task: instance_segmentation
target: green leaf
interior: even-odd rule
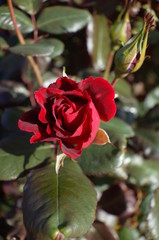
[[[90,14],[88,11],[70,7],[60,6],[56,6],[54,7],[49,7],[44,9],[39,17],[37,21],[38,28],[43,31],[46,32],[50,33],[59,34],[70,32],[75,32],[81,29],[87,24],[90,19]]]
[[[14,0],[14,3],[20,8],[30,14],[36,14],[40,8],[42,3],[42,0],[24,0],[26,1],[22,0]]]
[[[54,48],[52,53],[50,55],[51,58],[53,59],[58,56],[59,56],[63,53],[64,49],[64,45],[63,42],[55,38],[51,38],[53,39],[42,39],[38,41],[39,44],[43,44],[49,46],[47,45],[52,46],[54,47],[52,48]]]
[[[151,208],[147,218],[147,223],[149,231],[149,236],[150,234],[153,238],[153,240],[158,240],[159,238],[159,189],[156,189],[158,190],[154,193],[154,197],[151,202]],[[149,239],[151,239],[150,237]]]
[[[141,185],[139,186],[152,185],[154,189],[155,188],[158,186],[159,186],[159,162],[154,160],[149,160],[147,159],[145,160],[138,156],[135,155],[131,157],[131,161],[128,165],[127,167],[130,178],[130,181],[134,184]]]
[[[127,227],[123,227],[119,232],[119,236],[120,240],[139,240],[140,236],[138,231],[134,228]]]
[[[110,52],[110,41],[109,28],[107,18],[103,15],[96,14],[91,21],[88,26],[88,30],[87,45],[88,51],[92,57],[93,65],[96,70],[104,70],[106,66],[108,56]]]
[[[15,9],[14,8],[15,17],[19,28],[22,33],[28,33],[33,31],[33,25],[29,17],[25,14],[19,10]],[[15,29],[14,26],[10,13],[9,8],[5,6],[1,7],[0,8],[0,28],[7,30],[13,30]]]
[[[0,180],[12,180],[17,178],[23,171],[34,167],[38,165],[51,156],[52,152],[52,145],[50,144],[35,144],[31,145],[28,138],[27,140],[26,137],[20,136],[8,136],[10,137],[6,137],[0,141]]]
[[[29,237],[33,236],[37,239],[42,240],[55,239],[56,235],[61,233],[67,238],[77,237],[85,234],[88,230],[93,221],[95,216],[96,198],[96,194],[88,179],[85,177],[77,163],[73,162],[71,159],[67,158],[64,163],[64,167],[60,169],[58,176],[55,172],[55,162],[52,162],[52,164],[47,166],[40,169],[33,170],[32,172],[28,177],[27,182],[24,189],[23,210],[24,218],[24,223],[26,227]]]
[[[127,143],[127,137],[131,137],[135,134],[134,133],[131,127],[127,124],[118,118],[115,117],[110,121],[106,123],[101,121],[100,127],[105,130],[108,134],[109,137],[112,144],[107,144],[103,146],[97,146],[93,144],[88,147],[89,148],[83,149],[82,155],[78,158],[78,162],[85,173],[88,174],[92,175],[109,173],[110,174],[120,167],[124,159],[125,150]]]
[[[14,46],[14,47],[9,48],[9,50],[13,53],[25,56],[46,56],[51,54],[52,52],[53,54],[54,49],[53,45],[47,45],[43,43],[39,43],[29,44],[30,43],[27,44]]]

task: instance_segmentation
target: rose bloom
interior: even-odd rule
[[[95,78],[91,77],[87,78],[78,83],[66,77],[60,77],[56,82],[51,84],[48,88],[41,88],[37,91],[35,91],[35,98],[39,106],[23,114],[19,120],[18,125],[21,130],[34,133],[30,140],[31,143],[42,142],[51,142],[58,141],[58,142],[63,153],[74,159],[80,156],[82,152],[82,148],[88,147],[93,141],[98,131],[100,120],[109,121],[115,115],[116,109],[114,98],[115,93],[113,88],[109,82],[99,77]]]

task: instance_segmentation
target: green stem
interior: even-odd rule
[[[104,76],[103,76],[106,80],[108,78],[111,68],[114,56],[114,51],[111,51],[108,57],[108,59],[106,67],[104,74]]]
[[[6,0],[8,1],[8,5],[10,12],[11,16],[15,29],[16,33],[20,43],[22,44],[20,45],[24,45],[25,43],[25,41],[22,34],[21,33],[19,27],[18,27],[14,12],[12,1],[13,0]],[[39,86],[43,86],[43,82],[40,71],[38,66],[34,60],[31,56],[28,56],[27,58],[32,67],[35,74],[37,80],[39,84]]]

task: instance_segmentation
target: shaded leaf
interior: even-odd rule
[[[158,190],[154,193],[154,197],[151,201],[151,206],[150,211],[147,218],[147,223],[149,231],[149,235],[151,235],[152,236],[154,240],[158,240],[159,238],[159,189],[156,189]]]
[[[60,233],[67,237],[77,237],[87,232],[94,219],[95,215],[96,198],[96,194],[89,181],[82,172],[79,166],[74,162],[70,159],[67,158],[64,163],[64,167],[60,169],[58,176],[55,172],[55,162],[41,169],[32,171],[27,180],[24,190],[23,211],[24,217],[24,221],[26,228],[28,232],[29,238],[34,235],[36,238],[45,240],[51,239],[55,239],[56,235]]]
[[[120,240],[139,240],[139,236],[140,238],[139,233],[139,232],[134,228],[127,227],[123,227],[119,232],[119,236]]]
[[[42,3],[42,0],[24,0],[26,1],[22,0],[14,0],[14,3],[20,8],[30,14],[36,14],[40,8]]]
[[[50,33],[59,34],[70,32],[75,32],[81,29],[87,24],[90,19],[90,14],[88,11],[70,7],[60,6],[57,6],[53,7],[45,8],[42,12],[38,19],[37,24],[39,29],[46,32]]]
[[[10,137],[6,137],[0,141],[0,167],[1,165],[0,172],[0,180],[12,180],[17,178],[24,170],[32,168],[38,165],[51,156],[52,152],[52,145],[50,144],[36,144],[32,145],[29,143],[29,139],[26,139],[26,137],[20,136],[8,136]]]
[[[92,21],[89,23],[88,27],[87,46],[89,54],[92,56],[92,60],[94,68],[97,70],[104,70],[106,66],[107,62],[107,60],[110,50],[110,41],[109,28],[107,18],[103,15],[95,14],[93,17]]]
[[[15,9],[14,8],[15,17],[19,28],[22,33],[28,33],[33,31],[33,26],[31,21],[29,17],[25,14],[19,10]],[[4,6],[0,7],[0,28],[7,30],[15,30],[13,22],[11,18],[10,12],[8,7]]]

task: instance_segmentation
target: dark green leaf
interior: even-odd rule
[[[18,26],[21,31],[21,32],[25,33],[32,32],[33,30],[33,25],[29,17],[25,14],[19,10],[15,9],[14,10],[15,16]],[[0,28],[7,30],[13,30],[15,29],[14,26],[10,13],[9,8],[5,6],[1,7],[0,8]]]
[[[88,28],[88,34],[87,43],[88,51],[92,57],[93,65],[96,70],[104,70],[106,66],[107,62],[107,60],[110,50],[110,40],[109,31],[108,22],[105,16],[103,15],[94,15],[92,22],[89,23]]]
[[[58,233],[62,233],[65,237],[77,237],[82,235],[87,232],[94,219],[95,215],[96,198],[96,194],[89,181],[82,172],[78,164],[67,158],[64,163],[64,167],[60,169],[59,176],[55,172],[55,162],[45,167],[38,170],[33,170],[29,176],[27,182],[25,186],[23,203],[24,223],[28,232],[29,237],[33,236],[37,239],[42,240],[55,239]]]
[[[60,6],[57,6],[53,7],[45,8],[39,17],[37,23],[39,29],[49,33],[60,34],[70,32],[75,32],[81,29],[87,24],[90,19],[90,15],[88,11],[74,8],[70,7]]]
[[[25,56],[46,56],[52,54],[54,50],[54,46],[52,45],[47,45],[43,43],[39,43],[29,44],[29,43],[27,44],[14,46],[14,47],[9,48],[9,50],[13,53]]]
[[[119,236],[120,240],[139,240],[139,236],[140,238],[138,231],[134,228],[127,227],[123,227],[119,232]]]
[[[52,145],[50,144],[36,144],[30,145],[29,140],[24,137],[20,136],[11,136],[5,138],[0,141],[0,180],[12,180],[17,178],[24,170],[32,168],[43,162],[43,161],[51,156],[52,152]]]
[[[22,0],[14,0],[14,3],[20,8],[30,14],[36,14],[41,6],[42,2],[42,0],[24,0],[26,1]]]
[[[159,238],[159,190],[158,188],[154,195],[154,197],[151,202],[151,207],[150,211],[148,215],[147,221],[149,230],[149,234],[153,237],[153,240],[158,240]],[[149,239],[151,239],[150,237]]]

